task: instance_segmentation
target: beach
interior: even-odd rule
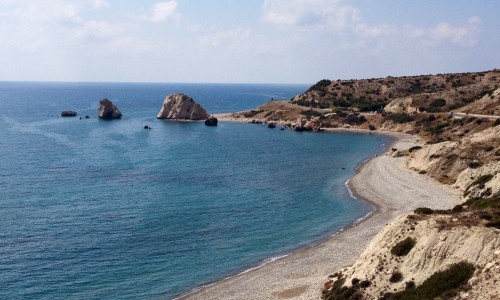
[[[347,184],[355,197],[370,202],[374,207],[374,211],[363,220],[343,230],[321,243],[293,253],[237,275],[198,289],[180,297],[179,299],[320,299],[322,287],[328,276],[354,263],[376,234],[395,217],[413,210],[418,207],[428,207],[436,209],[450,208],[460,203],[461,193],[426,176],[406,168],[406,157],[393,158],[386,155],[379,155],[362,164]],[[417,136],[390,133],[395,139],[392,148],[405,149],[421,143]]]

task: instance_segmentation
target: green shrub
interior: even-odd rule
[[[321,80],[309,88],[308,91],[324,91],[326,87],[328,87],[331,83],[331,81],[326,79],[322,79],[324,80]]]
[[[474,169],[478,168],[482,166],[482,163],[478,161],[470,161],[472,162],[468,162],[468,167],[472,169]]]
[[[370,128],[368,129],[372,131],[377,129],[376,128],[373,124],[372,124],[371,123],[368,127]]]
[[[396,113],[392,114],[388,114],[383,118],[386,120],[390,120],[396,123],[406,123],[414,121],[415,119],[411,116],[407,114],[403,113]]]
[[[447,298],[455,294],[457,289],[466,284],[472,276],[474,272],[474,267],[471,263],[465,262],[459,262],[448,267],[446,270],[434,273],[419,286],[413,289],[406,289],[403,291],[391,294],[383,298],[387,299],[394,300],[434,299],[438,297]]]
[[[439,98],[441,99],[437,99],[432,102],[429,106],[434,108],[441,107],[442,107],[446,105],[446,101],[447,100]]]
[[[453,207],[452,212],[459,213],[457,212],[462,212],[463,210],[463,206],[461,205],[457,205]]]
[[[393,283],[400,282],[403,278],[403,276],[401,272],[397,271],[393,272],[393,273],[389,279],[390,282]]]
[[[399,256],[403,256],[407,255],[416,244],[416,240],[412,238],[409,237],[399,242],[394,246],[392,247],[391,252],[394,255]]]
[[[359,285],[360,285],[361,288],[366,288],[370,286],[371,284],[371,282],[367,280],[363,280],[365,281],[361,281]]]
[[[419,173],[420,174],[425,174],[428,172],[424,170],[420,170]]]
[[[492,174],[487,174],[481,176],[475,180],[467,187],[466,192],[470,190],[471,187],[477,186],[482,189],[485,185],[487,183],[494,177]]]
[[[405,289],[414,289],[416,286],[414,281],[408,281],[410,282],[406,282],[405,285]]]
[[[416,214],[422,214],[429,215],[433,213],[433,210],[429,208],[425,207],[420,207],[414,210],[415,215]]]
[[[497,118],[493,124],[491,125],[494,127],[500,125],[500,118]]]

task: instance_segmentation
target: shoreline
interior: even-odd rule
[[[280,257],[268,259],[260,265],[237,274],[194,289],[175,299],[316,299],[320,298],[322,285],[330,274],[354,263],[373,238],[383,227],[397,216],[411,211],[420,206],[427,206],[433,208],[447,208],[459,202],[460,192],[415,173],[405,167],[405,157],[393,158],[385,155],[390,148],[408,148],[419,143],[419,137],[391,132],[375,132],[379,134],[387,134],[394,138],[391,144],[387,145],[381,153],[360,163],[352,176],[345,184],[353,198],[373,205],[373,210],[363,217],[346,226],[323,240]],[[367,134],[370,130],[356,130],[340,128],[331,131],[359,133],[360,132]],[[403,184],[393,183],[396,189],[386,189],[386,182],[392,182],[392,180],[401,179]],[[222,119],[226,121],[247,122],[247,120]],[[438,203],[433,199],[444,199],[445,201]],[[418,199],[408,204],[408,198]],[[407,194],[407,185],[412,190]],[[429,184],[436,187],[429,189]],[[419,184],[413,185],[416,179]]]

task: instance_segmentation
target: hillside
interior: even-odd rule
[[[387,105],[392,108],[390,112],[399,113],[424,112],[445,112],[465,106],[491,93],[500,86],[500,69],[486,72],[449,74],[378,78],[359,80],[322,80],[312,86],[304,93],[293,98],[291,102],[303,106],[316,108],[347,109],[358,111],[380,111]],[[394,100],[394,104],[388,105]]]
[[[387,155],[397,157],[404,156],[408,168],[422,176],[429,176],[460,191],[463,195],[463,205],[446,211],[434,212],[423,209],[427,214],[410,214],[396,220],[375,237],[371,244],[353,266],[335,274],[326,282],[323,294],[324,299],[423,299],[439,297],[443,299],[498,299],[499,294],[498,285],[500,270],[500,107],[500,69],[486,72],[428,75],[422,76],[340,81],[321,80],[305,92],[288,101],[272,101],[253,110],[233,114],[232,118],[258,123],[274,123],[293,130],[312,130],[317,131],[341,128],[362,129],[372,132],[401,132],[421,136],[423,144],[407,149],[391,149]],[[408,253],[399,256],[391,253],[394,247],[405,240],[412,244]],[[434,295],[431,290],[439,292]]]

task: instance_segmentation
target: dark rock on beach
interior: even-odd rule
[[[101,119],[111,120],[114,119],[121,119],[122,115],[120,111],[111,101],[107,99],[104,99],[100,101],[100,102],[98,110],[98,117]]]
[[[212,116],[211,116],[205,120],[205,125],[208,126],[217,126],[218,122],[218,119]]]

